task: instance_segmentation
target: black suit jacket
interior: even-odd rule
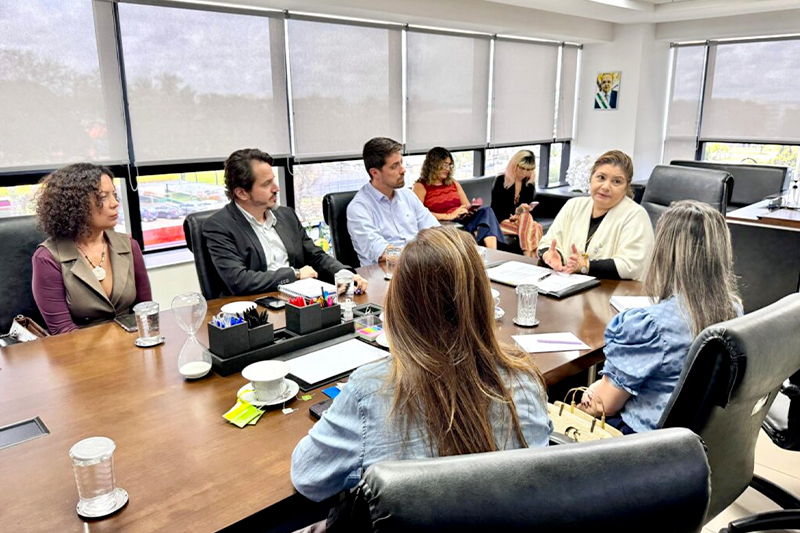
[[[230,292],[235,295],[264,293],[277,290],[279,285],[291,282],[297,279],[292,269],[287,267],[270,271],[266,270],[266,261],[261,244],[252,227],[233,201],[208,219],[203,226],[203,232],[210,255],[217,271]],[[336,272],[342,269],[354,270],[334,259],[313,243],[306,233],[294,211],[287,207],[277,207],[271,211],[276,218],[275,228],[286,249],[291,267],[298,268],[309,265],[317,271],[321,279],[332,282]]]

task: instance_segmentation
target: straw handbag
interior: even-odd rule
[[[601,407],[602,417],[598,419],[575,407],[575,394],[579,391],[587,391],[588,387],[579,387],[569,390],[563,402],[558,401],[553,404],[548,403],[548,414],[553,423],[555,432],[560,433],[577,442],[584,442],[623,436],[619,430],[605,423],[605,410],[602,400],[598,395],[594,396]],[[565,403],[570,397],[570,405]]]

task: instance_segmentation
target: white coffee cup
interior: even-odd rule
[[[257,362],[247,366],[242,372],[242,376],[253,384],[254,394],[256,400],[262,402],[269,402],[278,399],[286,393],[286,388],[285,376],[290,372],[290,367],[288,363],[283,361],[270,360]]]
[[[248,310],[256,307],[256,303],[249,301],[235,301],[222,306],[221,311],[224,317],[229,318],[235,317],[237,314],[241,316]]]

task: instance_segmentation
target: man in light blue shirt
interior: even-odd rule
[[[389,138],[379,137],[372,139],[365,144],[363,151],[363,157],[366,169],[370,175],[370,182],[364,185],[349,204],[347,211],[347,226],[355,250],[362,266],[374,264],[385,259],[385,252],[390,247],[402,247],[423,229],[440,225],[431,213],[411,190],[405,187],[404,175],[405,171],[402,162],[402,145]]]

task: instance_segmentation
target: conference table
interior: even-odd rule
[[[235,404],[237,390],[247,382],[238,372],[225,378],[213,373],[197,381],[185,381],[178,372],[177,357],[186,337],[169,311],[161,309],[161,329],[167,340],[161,346],[145,349],[134,347],[134,335],[111,323],[0,349],[0,427],[39,416],[50,434],[0,450],[0,531],[100,532],[113,531],[217,531],[295,496],[289,475],[292,449],[314,424],[307,409],[325,398],[318,388],[310,401],[297,399],[286,405],[296,410],[286,415],[278,408],[267,412],[256,425],[238,429],[221,416]],[[561,300],[540,296],[537,314],[541,325],[530,330],[513,325],[517,302],[513,288],[496,284],[505,314],[496,324],[501,341],[511,342],[514,334],[570,331],[590,346],[590,350],[531,355],[551,385],[602,360],[603,330],[615,313],[608,301],[612,295],[641,295],[641,283],[603,280],[599,286]],[[131,495],[126,508],[104,519],[86,522],[76,514],[77,492],[68,450],[82,438],[99,435],[110,437],[116,444],[115,461],[116,483]],[[382,304],[388,285],[381,264],[358,269],[369,282],[368,293],[356,301]],[[488,260],[532,261],[521,256],[490,250]],[[209,301],[208,317],[218,312],[222,304],[242,297]],[[283,311],[269,313],[276,328],[284,326]],[[203,326],[197,337],[207,342],[207,331]]]

